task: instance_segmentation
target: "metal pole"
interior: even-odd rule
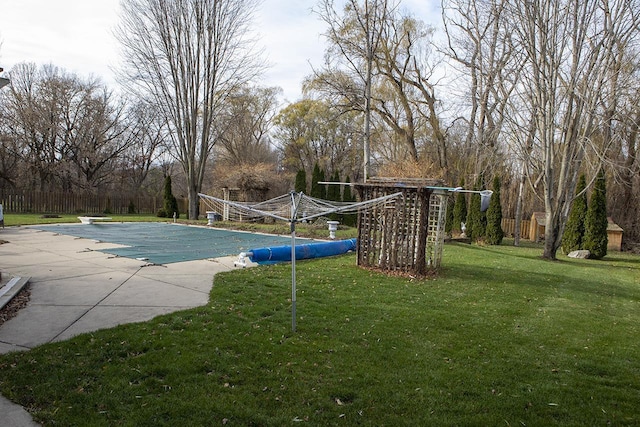
[[[292,331],[296,333],[296,265],[295,242],[296,237],[295,234],[295,226],[298,209],[303,193],[299,193],[297,203],[296,200],[296,193],[292,191],[291,196],[291,245],[292,291]]]
[[[291,243],[292,281],[292,331],[296,333],[296,265],[295,242],[295,219],[292,219],[291,224]]]

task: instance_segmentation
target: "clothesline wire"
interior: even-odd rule
[[[244,219],[256,219],[260,217],[269,217],[280,220],[290,222],[306,221],[333,213],[353,213],[379,205],[384,204],[402,195],[402,191],[370,200],[355,202],[342,202],[325,200],[308,196],[301,192],[293,192],[286,195],[279,196],[262,202],[241,202],[226,200],[201,193],[198,194],[208,207],[214,211],[221,210],[225,207],[232,209],[234,214],[241,214],[249,218]]]

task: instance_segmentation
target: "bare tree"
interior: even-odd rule
[[[0,108],[0,189],[11,188],[15,188],[19,186],[22,165],[21,148],[18,141],[12,135],[8,126],[9,118],[6,108]],[[5,106],[6,97],[0,92],[0,106]]]
[[[114,179],[114,170],[119,156],[129,143],[121,138],[122,126],[120,114],[121,109],[110,93],[97,79],[83,80],[76,75],[50,65],[39,68],[32,64],[19,64],[11,70],[12,84],[4,99],[5,114],[3,139],[7,139],[7,145],[21,160],[28,171],[20,187],[41,191],[85,189],[100,190],[111,184]]]
[[[505,8],[509,5],[509,0],[491,0],[485,1],[463,0],[443,1],[443,23],[448,42],[447,54],[461,67],[462,74],[468,84],[464,91],[464,98],[469,104],[465,109],[468,114],[463,117],[468,126],[465,141],[467,146],[475,146],[474,165],[474,173],[486,172],[489,162],[495,162],[500,149],[499,142],[511,95],[519,82],[520,67],[518,63],[519,58],[514,52],[510,26],[516,24],[509,21]],[[499,164],[493,169],[500,170]]]
[[[273,138],[278,142],[282,152],[282,161],[285,168],[294,173],[303,168],[307,175],[311,177],[315,163],[331,175],[337,171],[341,177],[361,178],[361,170],[359,166],[362,160],[362,151],[353,144],[351,140],[361,138],[362,120],[360,114],[353,112],[342,114],[331,107],[330,103],[320,100],[304,99],[284,108],[275,118],[276,130]]]
[[[603,134],[603,144],[611,146],[610,157],[615,163],[615,168],[611,168],[613,178],[611,182],[611,191],[607,191],[611,215],[624,230],[625,242],[640,241],[640,223],[638,219],[640,212],[640,147],[640,106],[638,102],[640,95],[640,52],[636,48],[628,50],[627,60],[621,65],[617,79],[621,84],[617,89],[614,97],[610,94],[605,94],[605,98],[616,104],[615,110],[605,116],[611,124],[607,127],[611,132]]]
[[[341,18],[340,13],[335,9],[334,0],[320,0],[318,14],[330,26],[326,34],[330,44],[326,67],[329,72],[322,73],[317,76],[320,80],[324,80],[329,86],[340,87],[342,83],[348,83],[347,93],[355,95],[352,99],[352,105],[359,105],[360,110],[364,112],[363,157],[363,178],[365,182],[370,174],[370,161],[371,113],[372,91],[374,68],[374,59],[382,36],[382,28],[389,12],[396,7],[387,0],[364,0],[361,5],[358,0],[348,0],[344,9],[345,18]],[[359,91],[353,84],[337,78],[342,74],[330,64],[330,60],[344,61],[348,67],[358,78],[363,90]]]
[[[154,106],[141,101],[129,101],[126,117],[126,133],[124,137],[131,141],[127,150],[123,153],[120,170],[124,186],[138,192],[144,185],[151,170],[166,152],[169,139],[166,122],[162,119]]]
[[[519,24],[512,27],[523,56],[522,79],[522,104],[531,106],[526,119],[533,119],[534,128],[532,145],[523,150],[528,156],[529,171],[539,170],[539,180],[542,184],[546,223],[544,258],[555,259],[569,211],[580,169],[588,153],[598,160],[604,158],[602,148],[593,143],[595,135],[607,125],[601,94],[606,92],[612,77],[610,70],[619,59],[620,49],[626,49],[630,41],[638,39],[638,1],[608,0],[581,2],[574,0],[542,0],[537,2],[511,1],[509,11],[512,21]]]
[[[95,81],[80,86],[78,92],[71,96],[63,99],[61,110],[63,125],[60,131],[63,143],[63,159],[71,163],[70,168],[79,187],[95,191],[102,190],[115,181],[117,168],[119,164],[118,160],[123,152],[128,148],[133,140],[127,138],[126,125],[123,118],[124,104],[113,99],[112,93]]]
[[[395,162],[417,164],[420,158],[433,156],[440,170],[447,169],[446,138],[437,111],[440,105],[435,93],[433,54],[430,48],[433,30],[409,14],[399,12],[396,2],[378,1],[348,1],[341,15],[333,7],[333,1],[323,0],[320,14],[329,27],[327,34],[329,44],[324,68],[309,80],[307,87],[345,111],[359,111],[364,113],[364,168],[368,176],[371,158],[386,159]],[[379,136],[386,133],[389,146],[381,146],[379,137],[377,148],[370,139],[373,131]]]
[[[57,78],[58,71],[54,67],[47,66],[40,70],[33,64],[18,64],[11,72],[12,84],[9,89],[4,107],[7,115],[6,125],[8,136],[13,139],[28,171],[26,175],[28,181],[23,183],[23,186],[35,190],[45,191],[53,189],[55,184],[54,176],[60,159],[58,151],[60,146],[59,131],[61,119],[59,111],[59,105],[56,101],[57,94],[62,84]]]
[[[512,95],[518,84],[522,59],[515,50],[510,27],[518,23],[511,21],[507,11],[509,0],[490,0],[484,1],[462,0],[444,0],[442,4],[444,28],[448,43],[446,52],[460,71],[462,78],[456,81],[463,81],[461,109],[465,112],[460,118],[466,125],[464,144],[468,151],[466,156],[460,158],[464,163],[458,170],[465,176],[475,175],[483,172],[489,175],[504,175],[507,169],[520,176],[516,193],[514,244],[519,245],[525,175],[517,172],[522,170],[522,164],[508,149],[509,135],[505,136],[504,127],[510,125],[507,119],[511,112],[508,108],[513,108]],[[504,192],[507,197],[511,192]]]
[[[425,150],[435,146],[436,163],[441,170],[447,170],[447,151],[445,133],[441,125],[438,113],[439,102],[435,94],[434,69],[429,62],[433,53],[430,49],[433,29],[409,15],[401,15],[395,11],[390,13],[382,29],[383,36],[376,54],[375,64],[379,74],[384,77],[386,86],[390,87],[393,92],[393,96],[400,108],[401,115],[391,115],[384,99],[378,99],[374,106],[375,110],[382,118],[405,142],[405,149],[411,153],[412,160],[418,161],[418,151],[417,134],[420,128],[429,127],[431,144],[426,144]]]
[[[148,101],[156,104],[169,126],[175,156],[182,166],[187,180],[189,203],[189,218],[197,218],[199,207],[198,193],[201,189],[207,163],[218,134],[214,126],[215,116],[229,93],[253,79],[264,67],[253,50],[254,42],[250,36],[252,14],[260,0],[122,0],[122,19],[115,35],[122,45],[124,64],[121,73],[129,89]]]
[[[245,86],[229,95],[221,112],[217,117],[218,128],[221,129],[216,156],[217,160],[222,161],[230,165],[255,164],[262,162],[269,162],[276,163],[277,157],[270,143],[269,133],[273,125],[273,121],[278,103],[278,96],[281,92],[280,88],[271,87],[265,88]]]

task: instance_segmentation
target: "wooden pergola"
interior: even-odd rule
[[[430,270],[436,269],[440,266],[443,246],[447,201],[450,193],[441,180],[416,178],[370,178],[366,183],[354,184],[361,200],[369,200],[400,192],[401,196],[391,200],[384,205],[376,206],[360,212],[358,216],[358,235],[357,262],[359,266],[377,268],[387,271],[396,271],[417,275],[424,275]]]

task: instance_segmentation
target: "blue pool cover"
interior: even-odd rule
[[[127,246],[122,248],[99,249],[103,252],[119,256],[136,259],[144,259],[151,263],[162,264],[237,255],[252,248],[272,247],[286,245],[291,243],[290,237],[191,226],[169,223],[141,223],[137,222],[117,223],[96,223],[90,224],[61,224],[33,226],[32,228],[83,238],[118,244]],[[313,240],[297,238],[296,245],[309,243]]]
[[[296,260],[310,259],[315,258],[339,255],[356,250],[357,244],[357,239],[352,239],[315,243],[296,244],[295,252]],[[281,262],[291,262],[291,244],[274,247],[266,247],[248,250],[250,260],[259,264],[271,264]]]

